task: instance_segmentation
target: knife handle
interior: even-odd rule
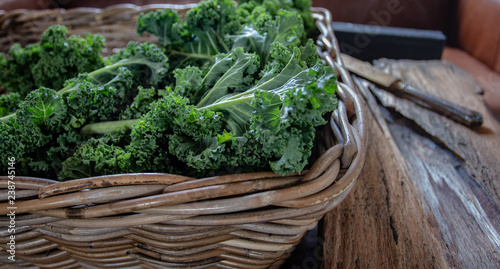
[[[391,88],[395,91],[394,93],[398,95],[402,95],[407,98],[453,120],[468,127],[474,127],[482,125],[483,121],[482,114],[457,105],[429,94],[422,92],[411,86],[399,81]]]

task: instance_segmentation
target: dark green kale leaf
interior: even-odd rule
[[[115,87],[107,85],[98,85],[88,82],[84,83],[80,83],[75,90],[68,92],[63,95],[67,105],[67,113],[66,117],[71,120],[70,124],[72,128],[80,128],[85,123],[89,123],[98,122],[104,120],[109,120],[118,119],[119,113],[127,107],[126,99],[127,95]]]
[[[202,1],[188,11],[181,21],[175,10],[160,10],[151,12],[146,14],[142,14],[138,17],[137,30],[138,33],[148,32],[158,37],[160,46],[166,49],[166,54],[169,56],[172,70],[176,68],[182,68],[190,65],[200,67],[208,65],[211,60],[213,55],[220,53],[226,53],[230,51],[232,47],[232,40],[230,36],[238,32],[242,27],[243,18],[240,17],[236,6],[236,2],[228,0],[210,0],[206,1]]]
[[[91,124],[84,127],[85,132],[92,132],[103,125],[108,125],[109,129],[122,129],[130,128],[130,143],[118,148],[111,144],[99,142],[101,146],[92,152],[86,145],[83,149],[78,149],[76,154],[63,164],[64,171],[73,171],[75,166],[91,175],[99,175],[105,170],[96,170],[96,167],[105,167],[108,172],[112,170],[126,172],[167,172],[172,173],[181,171],[186,172],[186,165],[177,158],[183,159],[183,155],[176,156],[169,153],[168,148],[176,146],[171,142],[177,139],[187,139],[191,142],[216,135],[217,131],[221,129],[221,114],[207,110],[203,111],[196,109],[194,105],[189,104],[189,100],[179,95],[175,91],[167,90],[162,98],[150,104],[150,110],[139,119],[134,121],[120,121]],[[110,152],[114,152],[115,158],[121,161],[111,163],[102,158],[103,164],[97,164],[95,156],[99,154],[106,157]],[[59,179],[74,178],[72,174],[65,172],[59,175]],[[105,151],[100,154],[95,151]],[[124,157],[118,157],[120,153]],[[112,164],[121,165],[116,167]],[[89,158],[93,162],[88,162]]]
[[[236,3],[234,1],[226,0],[210,0],[201,2],[186,13],[185,19],[182,24],[181,30],[195,37],[194,42],[204,45],[207,45],[212,55],[219,53],[226,53],[230,51],[231,47],[231,40],[227,37],[241,29],[241,19],[237,13]]]
[[[222,172],[231,173],[271,170],[283,175],[301,171],[306,167],[311,155],[317,127],[326,123],[326,117],[337,105],[335,72],[319,59],[314,41],[306,38],[304,23],[306,11],[303,7],[310,7],[310,1],[243,1],[240,7],[230,0],[207,0],[194,7],[182,18],[172,10],[161,10],[139,16],[137,24],[138,33],[148,32],[158,36],[160,46],[130,42],[128,46],[106,60],[104,67],[87,72],[67,81],[62,89],[57,91],[41,87],[32,93],[16,108],[9,108],[8,114],[0,119],[1,152],[11,151],[21,161],[21,172],[31,175],[46,175],[63,180],[110,174],[144,172],[162,172],[204,177]],[[56,42],[61,36],[51,35],[47,42]],[[30,138],[21,132],[33,134]]]
[[[128,69],[136,81],[140,82],[143,87],[159,87],[165,84],[165,80],[168,74],[169,66],[169,59],[160,48],[153,44],[145,43],[129,42],[126,47],[120,50],[115,54],[106,59],[106,66],[102,68],[89,73],[93,80],[102,84],[108,83],[120,73],[120,69],[124,67]]]
[[[18,93],[11,93],[7,94],[4,94],[0,95],[0,117],[3,117],[15,112],[17,111],[21,102],[21,95]]]
[[[0,54],[0,85],[9,91],[19,93],[24,97],[31,91],[42,86],[54,89],[60,89],[66,80],[76,76],[80,73],[85,72],[89,72],[102,67],[104,63],[103,58],[99,55],[104,46],[104,38],[99,35],[89,35],[87,34],[85,38],[74,35],[66,38],[68,32],[65,26],[56,25],[49,28],[43,33],[40,42],[36,44],[29,45],[23,48],[18,44],[13,45],[9,51],[8,55]]]
[[[122,120],[127,120],[140,118],[143,115],[148,112],[152,103],[160,98],[166,94],[166,90],[158,90],[154,88],[145,88],[139,85],[137,94],[134,98],[132,103],[120,114],[119,118]]]
[[[326,123],[323,117],[326,113],[334,110],[338,102],[335,95],[336,87],[336,76],[332,69],[319,63],[311,67],[307,67],[307,63],[301,59],[301,48],[295,48],[290,51],[279,43],[275,43],[270,54],[273,60],[266,65],[266,72],[262,72],[263,76],[255,85],[242,93],[223,98],[211,104],[198,108],[223,112],[225,122],[229,123],[226,128],[239,137],[244,136],[237,130],[247,130],[246,137],[251,147],[253,142],[260,144],[262,153],[269,162],[273,171],[282,174],[287,174],[300,171],[304,168],[311,154],[315,133],[315,127]],[[249,153],[240,153],[244,156]]]
[[[315,136],[315,127],[326,123],[324,116],[336,108],[336,77],[332,69],[317,61],[311,66],[307,66],[314,62],[310,56],[303,57],[302,52],[309,50],[305,47],[288,48],[276,41],[271,46],[269,61],[261,72],[255,66],[260,66],[256,54],[243,52],[242,48],[236,48],[232,53],[219,55],[211,68],[202,71],[195,68],[177,71],[177,86],[151,105],[149,111],[137,121],[119,121],[106,124],[131,128],[131,143],[123,149],[132,154],[130,167],[135,167],[143,171],[158,171],[169,172],[179,169],[185,174],[196,176],[207,176],[222,171],[246,171],[250,167],[260,170],[270,166],[276,173],[287,174],[303,170],[311,154]],[[180,93],[196,93],[203,89],[204,95],[195,105]],[[242,84],[247,85],[236,92],[227,90]],[[248,75],[253,77],[256,73],[261,74],[259,79],[248,80]],[[192,83],[181,80],[196,77]],[[242,66],[254,66],[251,68],[234,68]],[[233,87],[223,86],[227,81]],[[83,128],[94,128],[95,124]],[[241,61],[251,63],[242,65]]]
[[[131,154],[127,152],[119,145],[115,145],[115,138],[111,135],[98,138],[91,138],[83,143],[75,152],[72,156],[66,159],[62,164],[62,168],[57,177],[61,180],[73,179],[101,175],[106,175],[124,173],[128,171],[131,162],[130,160]]]
[[[233,48],[240,47],[245,48],[246,51],[256,53],[260,56],[262,65],[268,62],[270,57],[269,53],[271,48],[271,44],[278,42],[287,47],[294,47],[302,45],[303,36],[305,35],[303,21],[298,13],[284,10],[279,10],[274,20],[269,20],[266,17],[262,23],[247,25],[239,32],[233,36],[234,40]]]
[[[299,171],[297,167],[305,167],[310,156],[314,141],[315,127],[325,124],[327,120],[323,118],[326,113],[334,110],[338,104],[334,94],[336,90],[336,80],[335,73],[320,64],[309,69],[307,73],[307,78],[298,85],[290,85],[290,81],[285,84],[283,88],[288,90],[268,91],[259,90],[252,101],[255,113],[251,120],[252,124],[250,128],[254,136],[262,145],[262,151],[279,158],[270,162],[272,170],[282,174],[286,174]]]
[[[30,175],[29,162],[26,157],[27,153],[31,153],[51,142],[52,136],[42,133],[41,129],[30,121],[20,121],[16,118],[12,118],[7,121],[0,121],[0,162],[2,166],[0,170],[6,176],[10,156],[16,159],[16,174]]]
[[[198,67],[190,66],[180,69],[174,69],[175,85],[174,91],[178,94],[190,100],[190,103],[195,103],[202,97],[203,93],[201,85],[203,78],[202,70]]]
[[[172,46],[177,46],[182,43],[180,33],[178,27],[179,16],[177,12],[171,9],[161,9],[147,13],[143,13],[138,16],[136,24],[136,30],[139,35],[141,35],[145,32],[150,33],[158,37],[158,43],[161,47],[165,48],[169,48]]]
[[[242,48],[235,48],[231,53],[223,54],[219,54],[215,56],[214,63],[208,68],[201,82],[201,90],[204,94],[200,100],[193,100],[197,105],[199,107],[212,103],[228,94],[242,92],[249,88],[253,83],[260,64],[258,56],[252,53],[245,53]]]
[[[39,61],[40,57],[40,48],[39,44],[35,44],[29,45],[24,48],[19,44],[12,45],[7,54],[0,53],[0,86],[10,92],[18,93],[23,97],[38,86],[35,81],[31,72],[31,65]]]
[[[42,87],[29,93],[15,112],[1,118],[2,144],[1,148],[2,152],[11,152],[17,159],[22,160],[23,174],[28,175],[39,175],[52,178],[58,173],[66,174],[70,172],[62,172],[65,160],[72,155],[89,137],[96,130],[81,128],[85,125],[99,124],[99,133],[106,133],[106,126],[108,121],[118,120],[121,113],[129,108],[131,112],[140,113],[148,111],[146,103],[152,102],[144,91],[143,85],[150,87],[164,84],[168,68],[168,59],[157,46],[149,44],[130,43],[127,47],[118,52],[115,56],[108,59],[108,64],[104,67],[89,73],[82,73],[77,77],[67,81],[64,88],[58,91]],[[122,145],[130,145],[130,139]],[[116,133],[115,127],[109,133]],[[159,98],[159,90],[156,94],[155,98]],[[115,142],[106,142],[108,146]],[[3,167],[8,167],[5,162]],[[137,96],[140,91],[141,95]]]
[[[42,127],[45,130],[51,131],[60,130],[65,120],[67,110],[63,100],[57,92],[51,89],[43,87],[41,87],[29,93],[23,101],[19,110],[16,114],[16,117],[21,121],[31,121],[34,125]]]
[[[312,4],[312,0],[241,0],[238,1],[240,9],[244,11],[241,16],[247,18],[250,23],[254,23],[258,17],[267,16],[268,13],[273,19],[277,15],[279,10],[283,10],[294,11],[300,14],[300,16],[304,22],[304,26],[308,38],[315,38],[316,29],[315,22],[313,17],[311,8]]]
[[[57,178],[57,175],[61,169],[63,162],[73,154],[75,149],[85,138],[75,130],[70,130],[70,131],[58,134],[52,136],[56,138],[51,139],[49,143],[24,156],[23,159],[27,160],[28,174],[34,176],[39,176],[45,178]]]
[[[168,92],[163,98],[159,100],[151,106],[151,110],[140,119],[137,122],[133,127],[131,134],[131,144],[126,148],[135,153],[133,158],[138,158],[136,161],[146,166],[147,171],[163,171],[171,169],[166,166],[167,160],[170,162],[177,162],[176,158],[163,150],[171,147],[170,143],[173,137],[184,137],[189,140],[197,142],[205,138],[214,136],[217,131],[221,129],[221,115],[212,111],[199,111],[195,106],[190,104],[188,99],[178,95],[174,92]]]

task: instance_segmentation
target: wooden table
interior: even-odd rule
[[[320,241],[323,246],[322,255],[313,256],[326,268],[500,268],[500,125],[491,116],[484,104],[479,87],[469,75],[451,64],[439,61],[407,61],[379,60],[375,65],[389,72],[398,75],[410,84],[448,100],[483,113],[485,122],[481,128],[469,129],[405,100],[399,99],[383,91],[375,89],[365,92],[368,109],[369,142],[367,146],[367,159],[362,173],[350,195],[336,208],[325,217],[319,230]],[[304,263],[301,268],[309,267]]]

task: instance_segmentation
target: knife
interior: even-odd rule
[[[342,53],[341,58],[346,68],[351,72],[376,84],[386,90],[396,95],[407,99],[447,117],[459,123],[468,127],[474,127],[482,125],[483,121],[483,117],[481,113],[473,111],[437,97],[421,91],[407,84],[400,79],[376,68],[369,63],[357,59]]]

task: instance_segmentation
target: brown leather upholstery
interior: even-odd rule
[[[500,119],[500,74],[494,71],[474,57],[462,50],[456,48],[446,47],[443,53],[442,59],[446,61],[450,62],[459,67],[475,78],[475,79],[484,91],[484,99],[486,103],[491,109],[494,115]]]
[[[404,0],[341,0],[313,0],[313,6],[324,7],[329,9],[332,13],[333,20],[338,21],[362,24],[367,24],[422,29],[429,29],[447,31],[452,10],[451,6],[454,1],[450,0],[420,0],[416,1]]]
[[[500,1],[496,0],[459,0],[458,17],[458,43],[459,47],[467,52],[471,55],[479,60],[495,71],[500,73]]]
[[[35,0],[37,1],[29,0],[1,0],[0,3],[0,10],[4,10],[25,9],[31,9],[36,10],[41,9],[45,9],[49,7],[49,0]]]

